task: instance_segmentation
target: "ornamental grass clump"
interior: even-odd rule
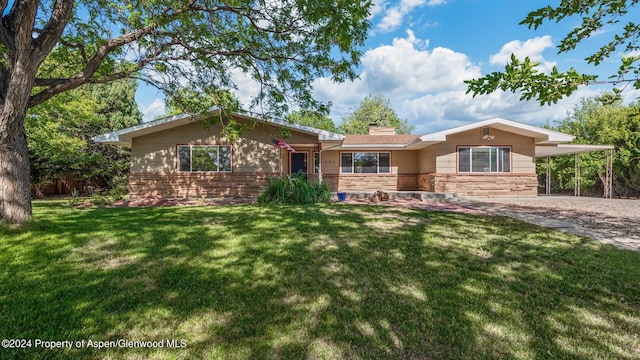
[[[328,185],[324,182],[315,183],[307,180],[305,176],[301,174],[295,174],[291,175],[268,179],[268,185],[258,197],[258,203],[280,203],[303,204],[329,202],[331,197],[331,190]]]

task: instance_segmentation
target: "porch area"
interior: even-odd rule
[[[389,196],[389,200],[402,199],[417,199],[422,201],[439,200],[445,200],[457,198],[457,194],[453,192],[438,192],[416,191],[385,191]],[[338,192],[333,192],[333,200],[338,200],[338,194],[345,194],[345,199],[350,200],[367,199],[373,195],[376,191],[340,191]]]

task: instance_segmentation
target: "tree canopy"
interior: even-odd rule
[[[188,87],[174,91],[166,104],[166,116],[181,114],[186,112],[205,113],[213,108],[219,108],[232,111],[235,110],[240,110],[240,102],[233,92],[227,89],[222,89],[212,88],[201,91],[193,90]]]
[[[256,99],[280,110],[287,107],[287,100],[316,105],[309,93],[309,83],[319,76],[330,75],[337,81],[355,78],[354,66],[358,64],[360,53],[357,46],[362,44],[366,36],[369,2],[297,1],[258,2],[247,0],[224,2],[212,0],[168,1],[141,1],[133,0],[114,2],[60,0],[52,3],[42,3],[37,11],[25,0],[19,0],[14,3],[6,19],[9,25],[15,25],[18,19],[30,20],[16,28],[37,34],[33,44],[36,48],[46,41],[53,51],[40,55],[56,60],[40,67],[34,84],[36,90],[29,100],[32,107],[56,94],[86,83],[100,83],[133,76],[171,94],[189,84],[194,89],[233,88],[234,70],[246,74],[263,85]],[[3,48],[4,62],[11,64],[10,54],[15,54],[17,37],[8,26],[0,27],[0,44]]]
[[[294,124],[304,125],[333,132],[337,132],[338,130],[333,121],[330,117],[323,113],[311,111],[300,110],[289,114],[286,116],[286,120]]]
[[[24,125],[27,109],[45,102],[54,96],[86,84],[105,83],[124,78],[134,78],[156,86],[170,96],[186,86],[195,91],[228,90],[236,88],[238,79],[255,81],[260,87],[251,104],[260,104],[262,112],[282,114],[294,103],[301,108],[326,110],[326,106],[314,100],[311,94],[311,82],[318,77],[328,77],[337,82],[355,78],[363,43],[369,26],[370,1],[306,1],[290,0],[268,1],[240,0],[229,1],[209,0],[170,1],[164,0],[126,0],[117,2],[60,0],[49,2],[26,0],[0,0],[0,166],[0,218],[15,222],[25,222],[31,214],[28,149]]]
[[[556,7],[546,6],[531,12],[520,23],[536,30],[545,22],[569,21],[577,16],[582,18],[582,22],[566,35],[561,41],[558,47],[558,53],[567,53],[572,51],[583,41],[598,33],[602,34],[600,38],[608,37],[609,40],[602,44],[598,50],[585,59],[587,63],[597,66],[610,57],[622,54],[617,72],[604,80],[593,74],[583,74],[572,68],[566,71],[560,71],[556,66],[547,75],[538,68],[538,64],[529,58],[519,59],[512,55],[503,72],[494,72],[477,79],[465,81],[468,85],[467,93],[471,92],[474,96],[491,93],[500,90],[521,93],[521,100],[535,99],[543,105],[555,103],[559,100],[570,95],[582,85],[601,84],[611,84],[617,99],[620,92],[620,85],[632,84],[636,89],[640,89],[640,43],[640,24],[635,23],[630,13],[632,7],[637,5],[639,1],[615,0],[587,0],[579,1],[563,0]],[[621,25],[618,33],[606,31],[616,24]]]
[[[96,144],[91,139],[95,136],[105,132],[122,129],[140,123],[141,117],[134,98],[137,84],[134,80],[125,79],[106,84],[95,84],[57,95],[48,101],[29,110],[25,124],[28,140],[31,182],[37,190],[65,178],[72,178],[76,180],[92,180],[97,184],[111,187],[126,180],[129,170],[130,151],[113,146]]]
[[[398,134],[410,134],[413,130],[414,126],[409,123],[406,119],[400,119],[394,110],[390,107],[390,101],[380,96],[367,96],[353,112],[344,118],[339,127],[340,131],[346,134],[367,134],[369,125],[374,124],[383,127],[391,127],[395,128]]]

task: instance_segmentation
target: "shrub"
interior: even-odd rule
[[[123,200],[128,193],[128,188],[129,178],[128,174],[126,175],[117,175],[113,177],[110,188],[108,191],[108,195],[114,198],[114,200]]]
[[[99,193],[95,193],[95,194],[91,196],[90,201],[92,204],[96,206],[101,207],[107,206],[113,204],[116,200],[109,196],[103,195]]]
[[[325,202],[329,202],[331,197],[331,190],[325,182],[315,183],[308,181],[304,175],[298,174],[268,179],[268,185],[258,197],[258,203],[280,203],[303,204]]]
[[[109,190],[101,191],[95,191],[90,197],[90,202],[94,205],[100,207],[111,205],[116,202],[120,200],[124,200],[125,196],[123,190],[126,190],[126,188],[118,187],[117,188],[113,188]]]
[[[71,206],[74,207],[78,205],[80,201],[79,193],[77,189],[73,189],[70,197],[67,201],[67,206]]]

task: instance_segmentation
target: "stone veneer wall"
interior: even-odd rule
[[[157,195],[165,197],[186,198],[199,198],[203,197],[210,198],[230,197],[235,198],[250,198],[257,197],[264,187],[266,187],[268,178],[281,176],[281,173],[243,173],[215,173],[172,173],[168,174],[156,173],[132,173],[129,178],[130,194],[131,198],[136,199],[142,198],[152,195]]]
[[[333,191],[375,191],[379,190],[394,191],[414,191],[418,190],[417,175],[413,174],[360,174],[351,174],[349,175],[323,175],[323,180],[327,182]]]
[[[478,197],[537,197],[538,191],[537,174],[444,174],[430,173],[418,175],[418,188],[423,191],[436,192],[456,192],[459,196]]]

